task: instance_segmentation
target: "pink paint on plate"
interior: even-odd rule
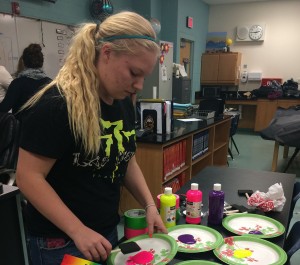
[[[127,260],[126,265],[151,265],[154,258],[154,256],[151,252],[147,251],[142,251],[140,252],[139,252],[135,255],[134,256],[130,256],[129,260]]]

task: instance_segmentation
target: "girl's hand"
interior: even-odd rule
[[[109,241],[104,237],[100,234],[85,226],[82,227],[82,228],[77,231],[76,232],[72,237],[72,239],[74,242],[76,246],[85,257],[87,259],[91,261],[103,261],[107,259],[111,251],[112,247]]]
[[[153,234],[155,232],[167,233],[165,234],[169,233],[168,232],[161,218],[155,205],[151,205],[153,206],[147,207],[146,212],[146,218],[148,225],[148,233],[151,238]]]

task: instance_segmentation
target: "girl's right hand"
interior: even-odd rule
[[[112,246],[110,242],[104,237],[100,234],[85,226],[82,227],[82,228],[77,231],[76,232],[76,233],[72,235],[72,239],[79,250],[85,257],[87,259],[91,261],[105,261],[108,257],[112,249]]]

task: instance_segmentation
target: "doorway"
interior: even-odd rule
[[[184,65],[187,75],[188,78],[191,79],[192,73],[192,55],[193,45],[193,41],[185,39],[186,38],[181,38],[180,43],[180,64]]]

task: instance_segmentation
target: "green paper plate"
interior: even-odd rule
[[[173,259],[177,252],[178,246],[175,240],[171,236],[164,234],[153,234],[153,237],[151,238],[147,235],[141,235],[130,239],[124,242],[129,242],[133,241],[137,243],[140,247],[142,251],[148,251],[154,253],[154,265],[161,265],[169,263]],[[122,265],[127,264],[131,257],[138,253],[139,251],[132,253],[128,254],[124,254],[121,252],[114,253],[109,256],[108,261],[108,265]]]
[[[285,231],[284,226],[278,221],[268,217],[261,215],[255,214],[251,214],[245,213],[247,214],[239,214],[228,216],[223,219],[222,223],[225,228],[233,233],[238,235],[249,236],[254,236],[260,238],[271,238],[276,237],[282,235]],[[250,231],[258,231],[263,234],[249,234]]]
[[[284,250],[278,246],[266,240],[254,237],[244,236],[236,236],[232,237],[224,238],[224,242],[217,248],[213,250],[214,253],[219,259],[227,264],[234,265],[267,265],[265,264],[274,265],[283,265],[287,260],[287,256]]]
[[[214,249],[218,246],[223,242],[223,238],[221,234],[217,231],[209,227],[201,225],[191,225],[185,224],[183,225],[179,225],[169,228],[168,229],[169,233],[168,234],[175,239],[178,245],[178,252],[194,253],[201,252],[209,251]],[[182,242],[178,239],[179,236],[186,234],[193,237],[194,240],[196,241],[195,244],[186,244]]]
[[[220,263],[218,263],[202,260],[189,260],[191,261],[187,261],[176,263],[176,265],[220,265]]]

